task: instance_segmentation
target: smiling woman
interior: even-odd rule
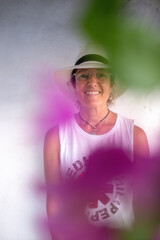
[[[75,114],[73,118],[65,123],[52,128],[46,135],[44,149],[44,160],[46,180],[47,184],[56,184],[63,179],[78,177],[85,171],[87,159],[93,151],[99,148],[107,149],[114,148],[118,148],[124,151],[128,157],[129,161],[135,161],[139,157],[149,157],[149,150],[146,135],[142,129],[134,125],[134,121],[119,115],[109,109],[110,104],[113,98],[114,90],[114,79],[109,62],[103,52],[100,52],[94,49],[85,49],[80,55],[74,66],[63,70],[69,72],[70,78],[65,81],[69,81],[72,85],[75,96],[79,104],[79,112]],[[100,189],[102,198],[95,205],[93,201],[88,204],[87,211],[88,218],[91,223],[102,226],[107,226],[117,228],[126,228],[132,225],[134,218],[132,203],[132,195],[121,179],[113,179],[108,188],[102,193]],[[59,207],[58,201],[48,193],[47,200],[47,209],[49,218],[58,213]],[[119,192],[116,192],[116,186],[119,186]],[[97,173],[96,179],[100,173]]]

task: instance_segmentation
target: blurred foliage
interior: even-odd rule
[[[152,27],[147,24],[147,19],[140,19],[140,17],[133,18],[129,16],[124,8],[125,2],[124,0],[100,0],[92,0],[84,12],[80,21],[81,27],[88,36],[93,42],[102,46],[106,51],[108,55],[114,72],[121,82],[125,84],[144,89],[150,89],[159,83],[160,79],[160,36],[158,32]]]

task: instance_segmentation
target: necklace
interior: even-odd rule
[[[95,130],[100,123],[105,119],[106,119],[109,114],[110,110],[108,110],[107,114],[95,125],[91,125],[88,121],[84,120],[81,116],[79,112],[79,115],[80,119],[87,124],[93,129],[91,130],[93,131],[89,132],[89,134],[96,135],[96,134]]]

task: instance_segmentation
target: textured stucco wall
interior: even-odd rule
[[[1,85],[0,92],[0,147],[1,164],[0,183],[0,239],[7,240],[35,240],[44,239],[37,230],[35,224],[37,217],[44,213],[44,199],[34,193],[31,188],[34,180],[43,179],[42,139],[34,143],[30,139],[30,118],[34,113],[38,103],[36,92],[38,78],[37,77],[41,70],[72,65],[80,49],[83,45],[85,41],[81,36],[79,32],[74,29],[73,24],[73,20],[78,11],[82,10],[85,5],[83,0],[29,0],[0,0],[0,67],[1,71],[0,78]],[[128,117],[135,119],[135,123],[144,128],[148,136],[151,146],[154,147],[154,143],[153,139],[159,135],[158,127],[160,123],[160,119],[159,102],[160,104],[159,89],[146,95],[139,93],[133,93],[127,92],[115,102],[114,110]],[[142,15],[147,13],[151,17],[151,21],[158,22],[159,16],[159,12],[158,3],[151,1],[134,0],[125,2],[130,5],[130,14],[136,14],[138,8],[138,14]]]

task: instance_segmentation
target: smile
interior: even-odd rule
[[[88,95],[98,95],[102,92],[96,91],[86,91],[85,94]]]

